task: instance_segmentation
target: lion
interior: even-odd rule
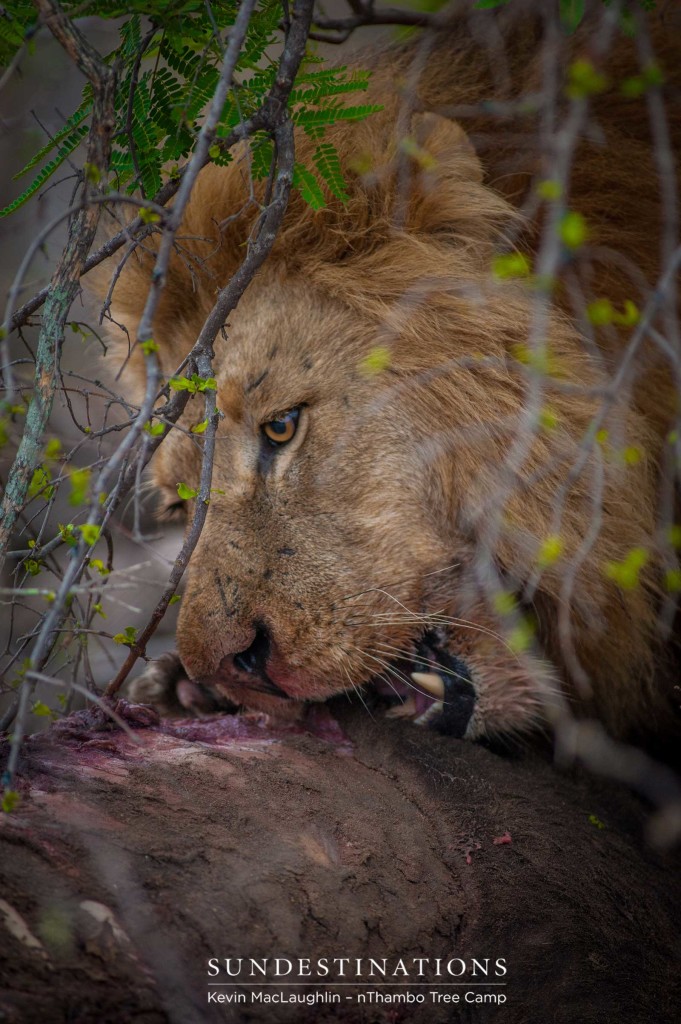
[[[498,253],[517,253],[532,267],[556,196],[537,186],[545,176],[535,95],[547,87],[542,5],[512,5],[500,13],[469,13],[434,34],[357,57],[357,66],[373,68],[369,97],[384,108],[361,123],[339,123],[326,132],[342,158],[349,196],[314,211],[294,192],[273,250],[216,341],[218,426],[211,498],[203,531],[191,559],[177,627],[177,651],[152,664],[132,686],[133,698],[170,710],[238,708],[291,717],[307,703],[377,684],[399,696],[397,713],[461,739],[522,735],[546,727],[567,709],[598,717],[614,736],[637,736],[660,727],[668,711],[658,621],[665,550],[658,513],[665,450],[677,412],[670,363],[659,345],[640,343],[629,375],[621,370],[632,324],[590,325],[585,305],[606,298],[624,322],[632,301],[641,311],[663,268],[660,255],[663,209],[645,91],[629,99],[618,86],[638,69],[634,41],[614,26],[615,40],[607,60],[589,56],[594,26],[578,34],[557,54],[557,119],[575,111],[575,67],[598,75],[571,163],[569,208],[583,215],[589,237],[577,255],[564,240],[555,279],[547,283],[534,274],[493,273]],[[153,328],[164,375],[176,374],[224,285],[240,262],[254,219],[246,150],[227,166],[206,166],[195,185]],[[166,513],[191,517],[193,502],[178,499],[177,483],[199,487],[201,439],[191,431],[205,416],[202,396],[196,394],[154,458],[153,475]],[[113,317],[134,338],[151,277],[152,256],[140,248],[127,262],[113,293]],[[679,74],[673,31],[650,19],[665,75]],[[133,393],[144,390],[143,360],[134,347],[124,375]],[[308,165],[317,142],[297,133],[297,159]],[[667,77],[668,103],[676,99]]]

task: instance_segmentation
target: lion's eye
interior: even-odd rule
[[[186,514],[186,501],[170,501],[161,505],[156,511],[157,518],[163,521],[171,522],[175,522],[183,520]]]
[[[276,419],[264,423],[261,428],[264,435],[268,441],[273,446],[278,446],[286,444],[292,440],[297,430],[300,411],[299,409],[292,409]]]

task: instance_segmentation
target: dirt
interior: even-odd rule
[[[241,1021],[379,1023],[501,1020],[506,1024],[670,1021],[679,1019],[679,858],[654,852],[644,843],[645,808],[623,791],[585,776],[559,772],[541,750],[512,756],[438,736],[340,700],[300,724],[275,728],[263,717],[158,723],[153,713],[121,702],[117,709],[134,729],[127,735],[97,713],[80,713],[26,743],[22,757],[19,807],[0,826],[0,1021],[79,1024]],[[339,992],[340,1004],[209,1004],[208,991],[250,993],[250,988],[210,987],[208,960],[240,957],[400,959],[429,958],[428,973],[436,960],[505,959],[504,984],[494,987],[385,986],[380,993],[505,993],[507,1004],[359,1004],[354,987],[283,987],[284,993]]]

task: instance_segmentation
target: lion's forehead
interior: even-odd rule
[[[375,326],[346,307],[334,296],[325,294],[296,280],[266,278],[257,287],[248,291],[232,315],[216,348],[219,381],[230,379],[241,384],[244,389],[255,389],[262,375],[272,385],[286,380],[291,374],[304,380],[313,377],[322,382],[340,368],[347,374],[373,343]]]

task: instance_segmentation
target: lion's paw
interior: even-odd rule
[[[216,697],[200,684],[190,680],[177,653],[168,652],[157,659],[149,663],[144,672],[130,683],[128,687],[129,698],[133,703],[151,705],[157,709],[161,715],[183,716],[194,715],[199,717],[223,710],[223,706]]]

